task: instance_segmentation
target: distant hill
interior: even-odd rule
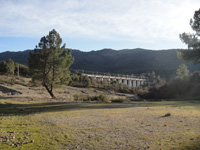
[[[177,58],[176,52],[181,50],[177,49],[165,50],[160,50],[156,51],[137,48],[138,49],[130,49],[118,50],[106,49],[95,51],[85,52],[77,50],[72,50],[72,54],[75,59],[74,64],[70,68],[76,70],[84,70],[98,72],[118,73],[121,74],[137,74],[154,71],[162,76],[167,77],[175,75],[177,69],[179,65],[183,63],[183,61]],[[26,65],[30,50],[19,52],[6,52],[0,53],[0,61],[6,60],[9,58],[13,59],[16,62]],[[200,65],[195,65],[191,63],[184,63],[189,67],[190,71],[198,70],[200,69]]]
[[[117,73],[124,74],[137,74],[154,71],[162,76],[167,77],[174,76],[179,65],[185,62],[177,58],[176,52],[181,50],[176,49],[172,50],[161,50],[157,51],[141,49],[133,49],[129,50],[127,49],[116,51],[117,50],[108,49],[104,49],[99,51],[83,52],[75,50],[71,53],[75,57],[75,61],[71,68],[75,69],[78,69],[94,71],[103,72]],[[200,65],[195,65],[191,63],[185,63],[189,68],[191,72],[192,71],[200,69]]]
[[[7,58],[11,58],[15,62],[22,64],[27,65],[28,61],[29,54],[31,50],[24,50],[26,51],[12,52],[8,51],[0,53],[0,62],[9,59]]]

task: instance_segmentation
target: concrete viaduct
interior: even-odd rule
[[[116,81],[120,84],[128,85],[130,87],[138,87],[144,85],[146,82],[147,84],[147,79],[143,78],[136,77],[132,77],[127,75],[128,76],[113,76],[109,75],[93,74],[83,73],[83,75],[85,75],[91,78],[98,79],[100,79],[102,81],[105,79],[109,81]]]

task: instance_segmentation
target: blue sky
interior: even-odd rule
[[[28,49],[34,49],[42,36],[46,36],[50,30],[55,29],[59,32],[67,48],[78,49],[85,51],[96,50],[107,48],[119,49],[130,48],[142,48],[155,50],[177,48],[186,48],[187,46],[179,40],[179,34],[185,32],[193,32],[190,28],[189,21],[193,17],[194,11],[199,9],[200,5],[200,0],[117,0],[0,0],[1,4],[0,13],[0,52],[9,51],[22,51]]]

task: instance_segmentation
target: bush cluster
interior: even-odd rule
[[[8,59],[8,60],[0,62],[0,74],[3,75],[15,75],[13,74],[17,75],[19,72],[19,75],[24,77],[28,77],[29,73],[28,67],[24,65],[16,63],[11,59]]]
[[[199,99],[200,97],[200,91],[199,93],[200,85],[200,72],[196,72],[191,75],[184,78],[180,78],[176,77],[177,78],[172,79],[167,83],[159,87],[154,86],[150,88],[148,92],[143,94],[140,94],[141,97],[147,99],[178,99],[182,100],[187,99]]]
[[[69,83],[70,86],[85,87],[90,87],[91,85],[91,81],[89,77],[87,76],[85,76],[79,73],[73,72],[71,75],[71,77]]]
[[[74,100],[77,101],[92,101],[103,102],[107,103],[111,101],[110,100],[107,95],[103,94],[98,95],[94,96],[85,95],[87,96],[79,95],[75,94],[73,97]]]

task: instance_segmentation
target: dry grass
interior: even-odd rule
[[[21,100],[28,100],[45,101],[50,100],[48,101],[53,101],[48,93],[45,88],[41,86],[39,87],[32,87],[28,86],[30,79],[25,79],[24,77],[24,82],[19,83],[21,84],[16,84],[12,85],[6,82],[7,83],[1,84],[0,82],[0,98],[13,98]],[[54,93],[57,98],[56,102],[57,101],[71,101],[75,100],[75,96],[76,97],[81,100],[86,99],[89,97],[100,96],[98,95],[105,94],[110,100],[117,99],[125,99],[127,98],[126,94],[121,95],[119,94],[108,92],[104,90],[92,88],[86,88],[74,87],[66,86],[62,86],[54,89]],[[23,94],[18,95],[14,95],[10,94],[13,92],[19,92]],[[18,78],[16,81],[16,82],[20,82]],[[10,77],[6,80],[10,81]]]
[[[95,89],[89,88],[61,87],[56,89],[55,93],[58,98],[57,100],[52,100],[43,87],[30,87],[19,84],[12,85],[4,83],[0,85],[0,149],[18,149],[22,150],[49,149],[109,149],[137,149],[144,150],[148,149],[153,150],[162,149],[160,150],[183,149],[200,149],[200,102],[191,101],[187,102],[176,101],[170,102],[165,101],[159,102],[141,102],[117,103],[87,103],[73,102],[73,96],[76,94],[84,97],[88,95],[93,96],[104,93],[111,99],[126,98],[126,95],[115,94]],[[11,95],[10,91],[18,91],[23,93],[20,95]],[[24,81],[28,83],[28,79]]]
[[[200,148],[200,103],[173,102],[169,105],[165,102],[154,102],[156,103],[141,102],[126,104],[111,104],[89,103],[80,103],[58,102],[47,103],[32,101],[1,100],[0,108],[3,113],[0,118],[0,135],[4,141],[0,145],[4,149],[14,148],[19,149],[102,149],[183,149],[195,149]],[[5,135],[10,136],[14,130],[16,138],[5,143]],[[168,112],[172,116],[165,117]],[[32,139],[35,142],[31,142]]]

